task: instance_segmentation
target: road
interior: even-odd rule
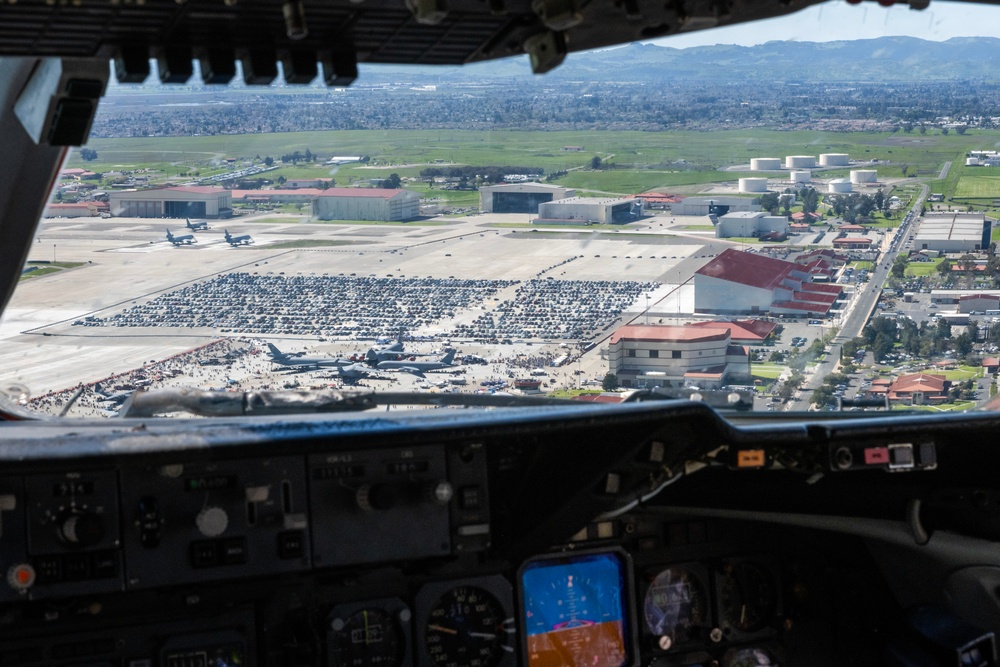
[[[950,161],[945,162],[939,175],[938,180],[943,180],[947,178],[952,162]],[[925,190],[926,192],[926,185]]]
[[[929,191],[929,187],[923,183],[921,192],[901,226],[897,228],[884,252],[872,272],[867,283],[859,284],[859,291],[845,316],[837,335],[828,347],[829,351],[825,359],[813,368],[812,372],[806,375],[806,380],[794,400],[786,404],[786,410],[795,411],[805,411],[809,408],[813,391],[821,386],[826,376],[833,372],[839,363],[842,343],[859,336],[875,308],[883,286],[889,274],[889,269],[904,243],[913,222],[918,219],[921,207]],[[947,163],[943,174],[951,164]]]

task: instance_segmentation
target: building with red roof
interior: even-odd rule
[[[717,389],[734,382],[748,382],[750,375],[750,360],[746,347],[733,343],[730,323],[703,323],[698,325],[673,326],[661,325],[625,325],[614,332],[609,341],[608,355],[610,372],[616,374],[622,386],[635,388],[650,387],[684,387],[692,384],[704,389]]]
[[[764,320],[737,320],[733,321],[703,321],[691,323],[686,326],[718,328],[724,327],[729,329],[732,343],[742,345],[762,345],[780,327],[777,323]]]
[[[230,191],[220,187],[206,186],[177,186],[117,191],[110,194],[109,202],[112,215],[123,217],[149,218],[154,217],[179,218],[223,218],[232,216],[232,196]]]
[[[959,307],[958,312],[963,313],[984,313],[989,310],[1000,310],[1000,295],[984,293],[978,293],[960,296],[958,300]]]
[[[904,403],[910,405],[919,405],[927,403],[941,403],[947,401],[951,382],[947,380],[945,375],[915,373],[898,377],[891,385],[888,390],[888,397],[890,401]]]
[[[869,250],[873,243],[873,240],[867,237],[861,236],[844,236],[846,237],[837,238],[832,241],[835,248],[842,249],[858,249]]]
[[[800,264],[776,259],[759,254],[727,249],[696,272],[694,277],[695,297],[695,311],[702,313],[768,313],[772,315],[819,316],[828,314],[841,294],[841,288],[836,285],[811,283],[812,277],[808,268]],[[822,271],[819,277],[827,279]]]
[[[321,220],[401,221],[418,217],[421,195],[417,192],[404,189],[362,188],[330,188],[323,191],[313,199],[312,210],[313,216]]]

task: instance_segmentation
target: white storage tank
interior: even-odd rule
[[[806,170],[804,171],[790,171],[790,181],[794,184],[800,184],[809,183],[811,180],[811,172]]]
[[[877,170],[852,170],[850,173],[850,178],[851,182],[856,184],[871,183],[877,183]]]
[[[767,192],[767,178],[758,177],[739,178],[739,192],[744,193],[760,193]]]
[[[831,180],[828,184],[828,192],[841,194],[846,193],[850,193],[854,190],[851,181],[847,179],[840,178]]]
[[[848,166],[850,162],[848,154],[838,153],[827,153],[819,155],[819,162],[820,166]]]
[[[765,158],[752,158],[750,164],[750,169],[753,171],[772,171],[781,169],[781,158],[763,157]]]
[[[785,157],[785,167],[789,169],[799,169],[812,168],[816,166],[816,157],[809,155],[794,155]]]

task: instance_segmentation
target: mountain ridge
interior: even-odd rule
[[[664,45],[636,43],[616,48],[569,54],[563,65],[543,77],[537,77],[537,82],[568,80],[581,81],[661,82],[665,80],[690,81],[701,79],[713,82],[780,81],[873,82],[964,81],[1000,82],[1000,37],[956,37],[939,42],[904,36],[887,36],[874,39],[823,42],[793,41],[773,41],[754,46],[721,45],[692,47],[680,49]],[[526,56],[472,64],[463,67],[363,66],[363,81],[369,81],[409,75],[411,80],[442,83],[479,81],[484,83],[524,77],[530,70]]]

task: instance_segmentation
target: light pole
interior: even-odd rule
[[[56,244],[53,244],[53,263],[56,263]]]

